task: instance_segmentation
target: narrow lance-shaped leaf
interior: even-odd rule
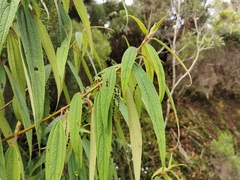
[[[20,6],[18,12],[18,20],[21,42],[21,51],[24,68],[25,72],[25,76],[27,81],[29,96],[30,94],[31,105],[34,117],[35,124],[36,124],[37,135],[40,139],[38,132],[38,128],[40,124],[43,115],[44,109],[45,86],[45,75],[42,48],[40,38],[38,32],[37,26],[35,22],[32,14],[29,9]],[[38,143],[40,144],[40,140],[38,139]]]
[[[80,94],[78,93],[74,95],[70,104],[70,109],[68,119],[69,119],[69,123],[70,139],[71,145],[74,151],[76,156],[80,159],[82,159],[82,144],[80,134],[81,123],[82,111],[82,98]]]
[[[5,69],[7,73],[9,80],[10,81],[13,92],[17,100],[17,105],[19,108],[23,122],[24,127],[27,128],[31,126],[31,122],[29,112],[24,98],[16,82],[8,68],[5,65]],[[32,150],[32,130],[26,132],[26,134],[28,142],[30,156],[31,156]]]
[[[72,61],[67,61],[68,64],[76,80],[78,85],[81,92],[82,93],[84,93],[84,87],[81,79],[79,75],[78,76],[78,72],[74,66],[71,62]]]
[[[164,97],[165,91],[165,75],[163,67],[158,55],[156,51],[151,45],[147,44],[146,44],[142,46],[142,52],[148,60],[149,61],[150,61],[152,66],[151,69],[153,69],[156,73],[158,81],[159,89],[159,98],[161,103]]]
[[[121,67],[121,82],[123,95],[125,93],[127,85],[132,68],[133,65],[135,61],[137,54],[137,48],[133,47],[129,47],[124,53],[122,58]]]
[[[105,72],[103,78],[101,93],[101,116],[104,127],[104,129],[105,131],[108,125],[108,115],[110,104],[111,103],[114,92],[114,89],[116,81],[116,70],[113,68],[108,68]]]
[[[107,127],[104,127],[104,122],[102,121],[108,121],[108,119],[104,119],[104,117],[109,117],[101,113],[105,113],[107,112],[103,112],[104,107],[103,109],[101,98],[102,95],[101,92],[98,92],[95,98],[94,107],[93,105],[94,111],[94,125],[96,142],[97,160],[97,166],[99,174],[99,179],[102,180],[108,180],[109,164],[110,155],[111,143],[112,125],[110,120]]]
[[[11,180],[20,179],[20,164],[18,151],[16,147],[14,146],[10,146],[7,151],[5,155],[5,162],[7,179]]]
[[[5,117],[5,109],[1,109],[0,112],[0,129],[2,133],[5,136],[3,137],[7,137],[13,134],[12,131],[12,130],[6,118]],[[4,99],[3,94],[0,93],[0,107],[2,107],[6,104],[5,103]],[[11,139],[7,141],[9,145],[10,146],[14,144],[14,140],[12,139]]]
[[[135,16],[129,15],[129,17],[133,18],[137,23],[140,28],[145,35],[149,34],[148,33],[148,31],[144,24],[137,18]]]
[[[26,81],[25,77],[23,64],[22,62],[20,50],[19,46],[19,41],[14,33],[10,31],[7,37],[7,43],[8,57],[8,61],[13,77],[18,85],[22,93],[24,98],[25,98]]]
[[[0,136],[0,170],[1,168],[0,175],[0,179],[4,179],[3,180],[7,179],[6,175],[5,162],[3,151],[2,143],[1,138]]]
[[[60,78],[61,85],[61,89],[62,89],[64,81],[65,71],[65,67],[69,50],[70,43],[72,35],[72,25],[70,17],[68,15],[59,1],[57,4],[57,6],[59,11],[59,15],[61,31],[61,38],[62,40],[61,45],[57,50],[57,65]]]
[[[83,23],[83,25],[86,30],[87,35],[88,39],[88,42],[91,50],[91,54],[93,51],[93,46],[92,35],[91,31],[89,17],[87,16],[89,16],[87,12],[86,8],[82,0],[73,0],[74,4],[79,15]]]
[[[6,76],[5,71],[2,65],[0,63],[0,78],[1,76],[0,81],[0,93],[3,94],[6,83]]]
[[[170,101],[171,106],[173,110],[176,120],[177,127],[178,133],[177,132],[178,135],[177,140],[178,138],[178,142],[176,146],[177,146],[180,140],[180,128],[178,116],[176,108],[174,102],[173,98],[170,91],[167,86],[168,85],[165,85],[166,93]],[[165,126],[166,128],[166,123]]]
[[[165,16],[156,23],[155,23],[151,29],[150,28],[150,33],[151,35],[155,33],[158,29],[159,27],[168,15]]]
[[[165,48],[175,57],[178,62],[183,68],[187,73],[190,79],[190,86],[192,83],[192,78],[189,71],[188,70],[182,61],[169,47],[163,42],[155,38],[153,38],[153,39],[163,46]]]
[[[135,64],[133,67],[133,71],[140,88],[142,95],[142,100],[153,124],[153,128],[156,136],[159,148],[162,166],[163,170],[165,166],[166,146],[165,131],[162,111],[162,107],[159,100],[158,95],[154,87],[149,78],[142,68],[138,65]]]
[[[128,87],[127,86],[126,93],[126,102],[128,110],[129,122],[129,126],[131,145],[133,159],[133,163],[134,169],[135,180],[140,180],[141,167],[142,147],[142,135],[141,130],[140,121],[136,107],[133,99],[133,95]]]
[[[90,168],[89,169],[89,180],[94,180],[95,173],[96,159],[96,140],[95,136],[94,121],[94,113],[92,113],[91,117],[90,134],[90,148],[89,153],[90,151],[89,160],[89,167],[92,167]]]
[[[27,9],[29,5],[30,1],[31,0],[22,0],[22,4],[25,6],[23,7]]]
[[[64,165],[64,161],[66,149],[66,139],[63,126],[61,121],[58,121],[54,126],[50,133],[47,144],[46,155],[46,164],[45,162],[46,168],[46,179],[53,180],[61,179],[61,177]]]
[[[62,89],[61,85],[61,81],[57,65],[57,59],[53,45],[48,33],[46,29],[39,18],[35,16],[35,20],[37,25],[40,37],[42,45],[50,63],[52,71],[53,71],[54,79],[56,83],[58,95],[58,100],[60,97],[60,96]]]
[[[7,34],[11,26],[18,8],[19,0],[11,0],[9,3],[9,0],[1,0],[0,3],[0,37],[0,53],[1,55],[2,48],[7,36]]]

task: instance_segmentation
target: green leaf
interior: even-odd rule
[[[23,95],[24,99],[25,99],[26,80],[25,78],[24,69],[22,61],[21,56],[19,45],[19,41],[14,33],[10,31],[7,37],[7,45],[8,57],[8,61],[13,77],[18,85]]]
[[[103,78],[101,93],[101,111],[102,121],[104,126],[104,130],[106,130],[108,125],[108,115],[110,104],[111,103],[114,91],[114,89],[116,81],[116,70],[113,68],[107,68],[105,72]]]
[[[87,152],[91,153],[89,155],[89,167],[92,167],[90,168],[89,169],[89,180],[94,180],[96,161],[96,140],[94,126],[94,112],[91,116],[91,121],[90,132],[91,130],[90,137],[90,150]]]
[[[70,109],[68,119],[69,117],[69,123],[70,139],[71,145],[74,151],[76,156],[81,160],[82,160],[82,144],[80,134],[81,123],[82,115],[82,98],[80,94],[78,93],[73,96],[73,97],[70,104]]]
[[[163,42],[155,38],[152,38],[156,41],[169,51],[172,55],[173,56],[175,57],[178,62],[183,68],[187,73],[190,79],[190,86],[192,83],[192,79],[190,74],[188,70],[181,60],[168,46]]]
[[[170,91],[168,87],[167,86],[166,84],[165,87],[166,93],[170,101],[171,106],[173,110],[176,120],[177,127],[178,133],[178,138],[177,136],[178,142],[177,144],[176,147],[180,141],[180,128],[178,116],[174,101]]]
[[[104,118],[108,117],[108,113],[103,111],[104,106],[103,108],[101,97],[102,96],[101,92],[98,92],[95,98],[94,106],[93,107],[94,121],[94,125],[96,142],[97,162],[97,166],[99,174],[99,180],[107,180],[108,178],[109,167],[110,153],[111,147],[112,127],[112,121]],[[104,127],[104,122],[106,123],[107,120],[108,122],[106,127]]]
[[[82,93],[84,93],[84,88],[81,78],[80,78],[76,69],[71,62],[72,61],[67,61],[68,64],[76,80],[78,85],[81,92]]]
[[[121,79],[122,91],[124,95],[125,93],[129,78],[132,68],[133,65],[135,61],[137,54],[137,48],[133,47],[129,47],[124,53],[122,58],[121,67]]]
[[[30,170],[31,170],[29,174],[30,177],[36,169],[40,167],[44,162],[45,164],[46,158],[46,153],[42,154],[44,155],[39,156],[39,159]]]
[[[16,102],[20,112],[24,127],[27,128],[31,126],[31,122],[29,112],[24,98],[21,92],[19,87],[16,82],[8,68],[5,65],[5,69],[7,73],[9,80],[10,81],[13,92],[17,100]],[[28,143],[30,156],[31,156],[32,150],[32,130],[31,130],[27,132],[26,133]]]
[[[165,91],[165,75],[163,67],[158,55],[156,51],[152,46],[148,44],[144,44],[142,47],[142,52],[145,56],[143,57],[147,58],[147,60],[151,62],[152,68],[151,68],[152,70],[153,68],[156,73],[158,81],[159,89],[159,98],[161,103],[164,97]]]
[[[58,100],[59,100],[62,89],[60,76],[59,73],[57,63],[57,59],[53,45],[48,33],[46,29],[42,23],[39,19],[40,18],[35,17],[35,19],[38,29],[41,40],[42,45],[50,63],[52,71],[53,71],[54,79],[55,80],[58,92]]]
[[[12,0],[9,4],[8,0],[1,0],[0,3],[0,37],[0,55],[2,50],[3,44],[4,44],[9,30],[11,26],[18,8],[19,0]]]
[[[132,18],[137,22],[137,23],[140,28],[145,35],[149,34],[148,33],[148,31],[144,24],[137,18],[131,15],[128,16]]]
[[[27,9],[30,3],[30,0],[22,0],[22,4],[25,6],[23,7]]]
[[[80,56],[84,57],[82,56],[84,56],[83,53],[81,53],[83,41],[83,34],[81,32],[77,32],[75,33],[75,37],[77,44],[76,43],[75,48],[79,50],[80,51],[74,51],[74,65],[77,71],[78,72],[79,72],[80,64],[81,60],[80,62]]]
[[[132,154],[133,158],[133,162],[134,170],[135,180],[140,180],[141,167],[142,147],[142,137],[140,121],[136,107],[133,99],[133,95],[128,87],[127,86],[126,93],[126,102],[128,110],[129,124],[130,135]]]
[[[6,74],[4,69],[2,65],[0,63],[0,78],[1,76],[0,81],[0,93],[3,94],[6,83]]]
[[[38,18],[39,17],[40,17],[41,12],[40,8],[38,4],[35,0],[31,0],[31,4],[33,8],[33,9],[35,12]]]
[[[166,147],[165,130],[164,125],[164,121],[162,111],[162,107],[158,97],[158,95],[156,91],[154,86],[147,75],[144,71],[140,66],[135,64],[133,67],[133,71],[140,88],[142,95],[142,100],[153,124],[153,128],[156,136],[159,148],[161,161],[162,167],[163,168],[165,167]]]
[[[61,179],[61,177],[64,165],[64,161],[66,149],[66,139],[63,126],[61,121],[58,121],[54,126],[50,133],[47,144],[46,151],[46,164],[45,162],[46,168],[46,179],[50,180],[54,180]]]
[[[64,81],[65,72],[65,68],[70,45],[72,34],[72,25],[70,17],[68,15],[64,9],[61,3],[58,2],[57,5],[58,7],[61,32],[61,38],[62,40],[61,45],[57,50],[57,65],[60,78],[61,85],[61,89],[62,89]]]
[[[83,24],[83,25],[86,30],[86,35],[87,33],[88,42],[91,50],[91,54],[93,51],[93,46],[92,35],[90,26],[89,17],[89,16],[86,9],[84,4],[82,0],[73,0],[74,4],[79,15]]]
[[[28,90],[31,102],[32,109],[38,137],[39,139],[38,129],[41,122],[44,110],[45,85],[45,75],[42,48],[40,38],[37,27],[36,23],[31,12],[27,9],[20,5],[18,12],[18,21],[21,40],[22,59],[24,64],[25,76],[27,80]],[[38,142],[40,145],[40,141],[38,138]]]
[[[168,15],[165,16],[156,23],[155,23],[151,29],[150,30],[150,34],[154,34],[158,29],[159,27]]]
[[[74,152],[72,152],[68,162],[67,165],[68,163],[68,171],[69,179],[72,180],[77,180],[80,178],[78,178],[79,176],[78,167],[75,156]]]
[[[62,0],[63,6],[66,12],[68,13],[70,0]]]
[[[6,152],[5,157],[5,165],[6,169],[7,179],[11,180],[15,180],[16,178],[16,180],[20,179],[20,163],[18,151],[16,147],[14,146],[10,146]]]
[[[2,141],[0,136],[0,170],[1,168],[0,175],[0,179],[5,180],[7,179],[6,171],[5,166],[5,161],[3,152]]]

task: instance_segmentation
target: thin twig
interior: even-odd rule
[[[9,136],[2,140],[2,142],[4,142],[13,138],[22,134],[26,133],[28,131],[33,129],[33,127],[34,129],[36,125],[35,124],[23,130],[11,135],[12,136]],[[53,117],[65,110],[70,107],[70,104],[69,104],[56,111],[47,117],[43,119],[42,118],[41,124],[42,124],[47,121],[51,119]],[[82,94],[82,98],[86,97],[86,96],[98,87],[99,87],[99,84],[100,86],[102,82],[97,83],[93,88],[92,88],[88,91],[86,93]]]

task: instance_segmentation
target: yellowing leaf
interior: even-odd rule
[[[129,47],[124,53],[122,58],[121,67],[121,82],[123,95],[125,93],[128,81],[132,68],[133,65],[135,61],[137,54],[137,48],[133,47]]]
[[[127,86],[126,93],[126,102],[128,110],[129,124],[130,135],[132,154],[133,158],[133,162],[134,170],[135,180],[140,180],[141,167],[142,147],[142,135],[141,130],[140,121],[136,107],[133,99],[133,95],[128,87]]]
[[[63,126],[61,121],[58,121],[54,126],[50,133],[47,144],[46,155],[46,164],[45,162],[46,168],[46,179],[51,180],[56,180],[61,179],[62,171],[63,171],[64,163],[66,148],[66,139]]]
[[[8,32],[11,26],[18,8],[19,0],[12,0],[9,4],[9,1],[7,0],[1,0],[0,3],[0,37],[0,53],[1,55],[2,47],[6,39],[7,35]]]
[[[133,71],[137,81],[142,94],[142,100],[148,113],[153,124],[153,128],[156,136],[159,148],[161,161],[162,167],[163,168],[165,167],[166,147],[165,131],[162,111],[162,107],[159,100],[158,95],[156,91],[154,86],[145,72],[140,66],[135,64],[133,67]]]

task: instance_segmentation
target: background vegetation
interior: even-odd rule
[[[221,1],[192,0],[186,1],[136,0],[128,7],[122,2],[108,0],[100,4],[92,0],[78,1],[33,1],[4,0],[0,4],[0,20],[1,36],[0,46],[1,54],[0,79],[0,127],[3,141],[0,151],[2,160],[0,165],[4,170],[0,175],[1,179],[28,179],[43,178],[88,179],[140,179],[162,178],[201,179],[238,179],[240,173],[239,166],[240,99],[239,66],[239,26],[240,16],[238,1],[225,2]],[[133,72],[129,75],[133,61],[144,69],[150,79],[144,79],[146,74],[137,66],[133,65]],[[151,106],[159,97],[161,104],[151,112]],[[182,62],[191,74],[193,84],[189,87],[190,82]],[[171,97],[175,100],[180,126],[179,130],[176,112]],[[53,170],[51,163],[60,164]],[[26,131],[29,126],[36,129]],[[156,87],[144,89],[147,85]],[[95,124],[97,118],[102,124]],[[102,108],[102,103],[107,103],[106,107]],[[181,135],[179,143],[178,129]],[[163,108],[163,115],[158,114]],[[165,82],[169,90],[164,88]],[[143,96],[147,93],[155,95]],[[160,116],[160,121],[154,119]],[[59,163],[54,156],[59,157]],[[134,120],[132,126],[130,119]],[[166,139],[166,151],[164,145]],[[144,82],[138,80],[143,78]]]

